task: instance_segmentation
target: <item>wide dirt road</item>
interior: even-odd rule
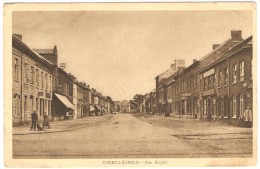
[[[63,132],[41,134],[21,135],[13,135],[13,152],[14,158],[108,158],[119,157],[123,158],[128,157],[228,157],[251,157],[251,151],[250,150],[241,149],[236,146],[230,149],[228,145],[232,145],[232,140],[229,139],[225,140],[226,148],[220,150],[219,147],[207,145],[205,141],[200,144],[191,140],[186,140],[178,134],[177,136],[175,132],[180,133],[173,129],[153,124],[137,118],[129,114],[118,114],[107,121],[97,126],[87,127],[69,131]],[[247,146],[248,148],[252,142],[252,138],[247,136],[236,143],[241,147]],[[215,138],[211,138],[207,141],[212,142]],[[215,144],[222,144],[218,139]]]

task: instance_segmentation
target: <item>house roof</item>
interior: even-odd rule
[[[209,65],[200,70],[200,72],[206,71],[207,70],[214,65],[221,62],[226,59],[238,52],[244,49],[245,47],[245,45],[250,44],[251,46],[252,42],[252,36],[249,37],[241,42],[237,44],[228,50],[224,53],[217,59],[208,64]]]
[[[40,54],[53,54],[54,53],[53,49],[32,49],[35,51]]]
[[[37,52],[33,50],[27,45],[16,36],[14,35],[12,35],[12,39],[14,43],[15,42],[20,46],[24,48],[26,50],[32,54],[30,55],[34,55],[36,59],[38,59],[42,60],[42,61],[47,63],[51,65],[53,65],[53,63],[52,63],[46,59]]]

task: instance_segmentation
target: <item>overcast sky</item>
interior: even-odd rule
[[[212,50],[212,44],[221,43],[230,37],[230,30],[242,30],[242,35],[244,39],[252,34],[252,21],[250,12],[242,11],[205,11],[201,12],[195,11],[151,11],[139,12],[135,11],[121,12],[105,12],[90,11],[86,12],[13,12],[13,33],[22,34],[24,42],[32,48],[52,48],[57,44],[59,59],[59,63],[66,63],[66,71],[73,74],[80,81],[84,81],[92,87],[102,92],[102,94],[111,96],[114,100],[131,99],[136,93],[145,94],[155,88],[155,77],[164,71],[168,69],[175,59],[184,59],[186,62],[186,66],[190,65],[193,59],[200,59]]]

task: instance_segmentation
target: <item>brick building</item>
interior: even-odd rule
[[[200,72],[203,78],[202,87],[202,113],[203,119],[212,120],[223,120],[232,123],[236,123],[238,118],[241,117],[245,109],[245,107],[250,106],[252,109],[252,35],[250,37],[242,41],[231,48],[222,55],[216,60],[204,68],[200,70]]]
[[[173,83],[173,96],[174,94],[173,103],[173,116],[180,117],[193,118],[197,118],[198,116],[199,110],[198,99],[199,95],[198,84],[198,75],[199,61],[195,60],[194,59],[192,64],[186,68],[179,69],[177,73],[173,75],[174,82]]]
[[[47,115],[51,115],[52,87],[52,74],[54,67],[54,65],[42,56],[27,46],[22,40],[22,35],[12,35],[12,53],[13,81],[12,86],[13,98],[12,96],[13,104],[13,123],[14,125],[23,123],[27,123],[31,118],[31,112],[36,111],[40,119],[46,111]]]
[[[70,119],[74,118],[75,114],[74,109],[75,111],[75,107],[73,104],[73,93],[74,88],[73,87],[74,81],[77,79],[71,74],[66,72],[63,68],[59,68],[58,65],[58,55],[57,48],[56,46],[52,49],[34,49],[34,50],[54,65],[54,69],[52,73],[53,81],[52,79],[53,85],[53,89],[52,96],[53,94],[52,107],[52,116],[55,120],[58,119]]]
[[[183,60],[175,60],[174,62],[169,69],[159,75],[155,78],[156,80],[156,89],[157,105],[157,109],[159,114],[164,114],[168,111],[167,102],[167,84],[169,77],[170,77],[181,67],[185,67],[185,61]]]
[[[75,108],[73,104],[73,86],[75,79],[75,77],[70,74],[69,74],[64,70],[60,68],[58,68],[58,70],[56,74],[54,74],[55,78],[56,78],[56,82],[53,93],[53,99],[52,114],[53,118],[58,119],[72,119],[75,114],[74,113]]]

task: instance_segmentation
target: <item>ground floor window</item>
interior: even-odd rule
[[[49,100],[48,103],[48,116],[51,115],[51,100]]]
[[[38,114],[39,109],[38,111],[39,107],[38,98],[36,98],[36,111]]]
[[[223,99],[219,98],[217,100],[217,116],[220,117],[221,117],[222,113],[222,100]]]
[[[24,115],[27,115],[27,96],[25,96],[24,99]]]
[[[204,99],[203,106],[203,114],[206,118],[207,114],[207,101],[208,100]]]
[[[233,99],[232,110],[232,117],[235,118],[237,113],[237,96],[235,95],[233,95]]]
[[[214,97],[212,100],[212,116],[216,116],[216,99]]]
[[[224,99],[224,110],[223,108],[224,112],[224,117],[228,117],[228,103],[229,105],[228,99],[226,96]]]
[[[20,96],[18,94],[14,94],[13,99],[13,116],[18,117],[20,117]]]
[[[239,100],[240,104],[239,105],[240,112],[240,115],[238,116],[242,117],[243,116],[244,108],[244,102],[245,104],[244,99],[244,94],[241,93],[239,97],[240,102]]]

